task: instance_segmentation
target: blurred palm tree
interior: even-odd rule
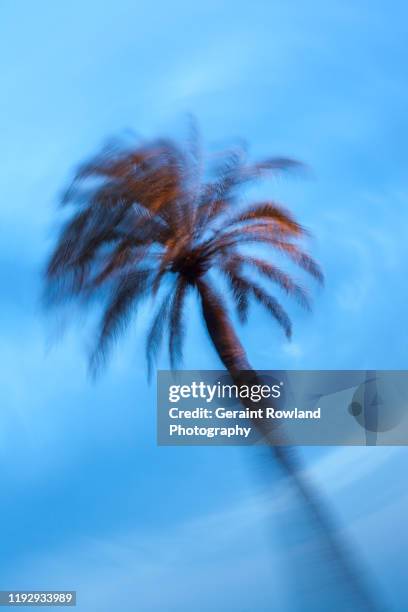
[[[73,214],[63,229],[47,268],[48,288],[57,289],[54,296],[80,295],[87,298],[106,286],[110,291],[93,360],[94,367],[145,296],[156,296],[163,287],[165,292],[147,336],[147,357],[151,366],[158,351],[163,332],[167,333],[171,365],[177,364],[182,352],[184,306],[189,292],[196,292],[200,300],[204,319],[211,339],[223,364],[232,373],[250,369],[245,353],[232,326],[227,306],[211,273],[214,269],[226,278],[241,321],[246,321],[250,299],[262,304],[290,337],[291,321],[275,297],[256,280],[251,272],[272,281],[304,306],[310,307],[306,290],[269,259],[244,252],[242,247],[253,244],[266,245],[285,255],[321,282],[322,274],[317,264],[298,244],[306,232],[286,209],[270,201],[258,202],[244,208],[238,206],[239,188],[265,175],[299,167],[299,163],[283,158],[274,158],[255,164],[248,164],[243,148],[220,155],[209,181],[202,182],[203,170],[198,148],[184,150],[174,142],[161,140],[128,150],[111,148],[81,167],[64,198],[64,204],[75,204]]]
[[[285,257],[321,284],[323,277],[319,266],[300,244],[307,233],[290,212],[272,200],[242,204],[242,189],[266,176],[301,168],[301,164],[291,159],[275,157],[251,164],[242,146],[217,155],[209,169],[204,162],[196,133],[186,145],[165,139],[129,147],[119,143],[107,148],[79,168],[63,199],[70,211],[49,260],[46,272],[46,286],[52,302],[76,297],[87,302],[96,297],[105,300],[98,338],[91,362],[96,369],[105,357],[112,342],[125,327],[144,299],[152,296],[159,302],[147,333],[147,360],[151,371],[161,345],[162,338],[167,335],[171,367],[175,367],[182,356],[186,299],[192,292],[198,298],[207,331],[219,358],[234,380],[240,383],[243,371],[256,377],[233,325],[229,306],[235,305],[240,322],[245,322],[251,300],[262,305],[290,338],[291,319],[263,280],[284,292],[306,308],[311,307],[307,290],[277,264]],[[352,570],[350,558],[335,534],[335,530],[320,500],[300,471],[292,450],[279,446],[271,446],[272,455],[290,479],[305,512],[309,514],[314,526],[314,537],[320,538],[344,583],[342,587],[352,592],[356,606],[351,609],[374,609],[370,598]],[[264,435],[271,436],[258,421],[257,426]]]

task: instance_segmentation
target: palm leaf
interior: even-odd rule
[[[157,355],[161,347],[165,325],[168,323],[171,300],[174,289],[172,288],[168,294],[163,299],[161,304],[153,318],[151,325],[146,338],[146,357],[148,369],[148,379],[150,380],[154,365],[157,359]]]
[[[246,318],[248,303],[248,297],[250,294],[260,303],[261,303],[283,328],[288,339],[292,332],[290,318],[278,301],[259,285],[243,276],[239,273],[235,263],[230,262],[231,268],[227,265],[223,266],[231,285],[232,291],[237,304],[238,313],[243,322]],[[244,306],[241,304],[244,299]]]
[[[182,343],[184,336],[183,313],[183,309],[186,295],[189,285],[182,277],[178,281],[171,304],[169,318],[169,352],[171,369],[174,369],[179,361],[182,359]]]
[[[149,288],[152,274],[151,269],[137,269],[122,276],[112,292],[112,296],[103,316],[101,324],[101,328],[97,345],[92,356],[91,365],[93,370],[96,370],[101,360],[105,357],[107,349],[110,344],[127,325],[131,313],[136,311],[139,300],[145,295]]]
[[[222,252],[230,248],[234,248],[241,244],[250,243],[263,243],[283,252],[285,254],[300,267],[314,277],[318,282],[323,283],[324,277],[320,267],[312,257],[304,251],[297,245],[283,240],[272,232],[268,232],[266,226],[250,226],[240,230],[234,230],[216,237],[208,241],[206,245],[206,252],[210,255],[217,253],[217,251]]]
[[[272,296],[268,294],[265,290],[258,286],[254,284],[252,286],[252,291],[255,297],[268,311],[276,320],[283,328],[287,337],[290,338],[292,334],[292,327],[290,319],[286,312],[276,299]]]
[[[310,308],[310,299],[306,289],[294,281],[291,276],[267,261],[263,259],[251,256],[235,253],[230,256],[231,261],[236,263],[239,266],[249,265],[255,267],[258,272],[267,278],[279,285],[287,294],[292,296],[298,301],[300,305],[309,310]]]
[[[295,236],[303,236],[307,231],[297,222],[289,211],[275,203],[267,202],[252,205],[249,209],[232,218],[228,226],[249,221],[260,220],[269,220],[275,223],[287,232]]]
[[[244,280],[238,273],[239,263],[231,257],[231,258],[223,263],[222,270],[228,279],[239,319],[241,323],[245,323],[247,319],[249,303],[250,288],[249,283]]]

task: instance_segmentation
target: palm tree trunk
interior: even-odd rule
[[[302,472],[299,459],[296,455],[294,447],[275,445],[276,439],[273,432],[265,428],[261,421],[253,419],[252,423],[269,442],[270,458],[278,463],[295,494],[304,519],[306,515],[315,544],[321,548],[330,567],[324,567],[333,573],[336,586],[348,600],[347,610],[377,612],[383,607],[374,601],[374,597],[362,579],[361,567],[356,567],[355,560],[337,532],[335,522],[328,507],[311,483]],[[196,284],[201,300],[202,311],[209,336],[220,359],[235,383],[239,386],[250,377],[252,383],[256,383],[257,375],[250,365],[245,350],[236,334],[231,321],[223,304],[207,283],[202,279]],[[339,601],[334,601],[334,606],[338,605]],[[337,594],[332,593],[334,600]],[[316,611],[322,609],[315,607]]]

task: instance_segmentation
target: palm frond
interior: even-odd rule
[[[239,230],[233,230],[217,236],[209,240],[206,245],[206,252],[209,256],[246,243],[262,243],[270,246],[280,251],[286,255],[301,268],[312,276],[320,283],[324,283],[324,277],[321,268],[313,258],[296,244],[282,240],[280,236],[268,231],[266,226],[262,225],[258,226],[249,226]]]
[[[313,277],[314,277],[316,281],[323,285],[324,281],[324,276],[320,266],[317,263],[311,256],[296,245],[285,241],[276,241],[273,246],[284,253],[295,263],[301,268]]]
[[[244,152],[242,148],[236,148],[224,154],[221,161],[213,171],[214,178],[203,186],[201,193],[201,199],[198,207],[197,216],[197,224],[200,228],[205,225],[211,220],[218,216],[230,206],[232,199],[231,191],[236,184],[236,178],[238,175],[238,169],[242,166],[244,159]]]
[[[271,202],[265,202],[252,205],[250,208],[232,218],[228,223],[228,227],[238,224],[256,220],[269,221],[276,223],[278,227],[284,230],[285,232],[298,237],[305,235],[306,231],[294,218],[290,212],[278,204]]]
[[[230,261],[229,264],[227,262],[222,268],[226,274],[231,286],[232,292],[236,302],[237,311],[241,321],[245,321],[247,314],[249,294],[253,297],[266,308],[284,330],[287,337],[289,338],[292,332],[290,319],[286,312],[276,299],[272,296],[263,288],[253,281],[248,279],[240,274],[237,262]],[[244,300],[244,308],[242,305],[242,300]]]
[[[272,157],[253,164],[249,164],[242,170],[243,180],[254,180],[264,175],[278,173],[276,172],[297,171],[305,169],[305,165],[302,163],[292,158],[282,157]]]
[[[285,230],[273,223],[265,220],[235,228],[223,227],[213,233],[211,237],[203,245],[203,249],[209,256],[213,256],[228,249],[233,248],[242,243],[255,243],[259,242],[271,245],[285,237]]]
[[[181,361],[182,357],[182,344],[184,337],[183,308],[184,310],[185,299],[189,286],[185,279],[182,277],[178,280],[171,304],[169,318],[169,350],[170,364],[172,369],[176,368],[177,363]]]
[[[100,362],[105,356],[108,348],[110,344],[126,326],[132,313],[135,313],[139,302],[149,289],[151,282],[152,271],[149,269],[137,269],[124,275],[116,285],[112,292],[112,296],[103,316],[98,341],[91,360],[92,369],[96,370]]]
[[[243,266],[247,265],[252,266],[262,275],[271,280],[275,283],[287,294],[294,297],[300,305],[308,310],[310,309],[310,299],[306,289],[294,281],[292,277],[276,266],[265,260],[257,257],[237,253],[234,253],[230,256],[230,260],[238,266]]]
[[[100,248],[115,241],[119,235],[118,226],[121,216],[121,210],[105,211],[94,209],[88,207],[75,214],[63,227],[56,247],[50,258],[47,270],[48,277],[62,274],[71,268],[83,266],[91,261]]]
[[[245,323],[247,320],[249,304],[250,290],[250,285],[238,273],[240,264],[232,257],[224,262],[221,268],[226,276],[229,283],[239,319],[241,323]]]
[[[91,285],[93,287],[99,286],[113,276],[123,273],[123,268],[130,265],[134,265],[143,259],[147,252],[148,246],[146,245],[134,248],[130,241],[125,239],[119,242],[114,250],[105,257],[105,262],[102,268],[93,279]]]
[[[91,206],[115,207],[119,201],[127,208],[138,205],[156,214],[160,211],[168,222],[180,221],[181,217],[180,203],[186,191],[185,180],[189,165],[181,148],[173,141],[164,139],[130,148],[115,147],[106,149],[79,168],[70,186],[62,198],[62,202]]]
[[[252,286],[252,291],[256,299],[261,303],[283,328],[287,337],[290,338],[292,334],[292,327],[290,319],[286,312],[276,299],[272,296],[268,294],[265,290],[258,286],[254,284]]]
[[[80,212],[67,222],[60,233],[56,246],[48,262],[46,273],[48,279],[62,272],[71,262],[76,248],[83,232],[89,221],[91,214],[90,210],[80,211]]]
[[[223,162],[215,169],[216,180],[207,184],[203,191],[203,201],[201,207],[201,213],[199,216],[201,223],[205,223],[217,217],[228,209],[235,200],[235,191],[240,187],[249,182],[260,179],[263,176],[277,172],[293,170],[303,168],[303,164],[293,159],[281,157],[272,158],[253,164],[246,163],[246,151],[241,147],[226,153]]]
[[[162,343],[165,327],[168,324],[171,301],[174,288],[172,287],[170,291],[163,299],[161,304],[153,318],[151,325],[146,338],[146,357],[148,369],[148,378],[150,381],[153,369],[153,366],[156,362],[158,353]]]
[[[182,248],[182,244],[177,242],[176,237],[170,238],[165,246],[165,250],[161,254],[153,282],[152,287],[153,296],[155,295],[159,289],[161,283],[164,277],[169,270],[171,262],[175,260],[177,256],[180,252]]]

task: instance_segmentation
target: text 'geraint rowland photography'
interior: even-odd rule
[[[389,371],[370,373],[362,371],[279,371],[243,372],[234,379],[224,371],[159,371],[158,376],[158,444],[163,445],[242,445],[261,444],[284,445],[288,444],[311,445],[367,445],[408,444],[408,428],[403,398],[407,396],[408,380],[406,373]]]

